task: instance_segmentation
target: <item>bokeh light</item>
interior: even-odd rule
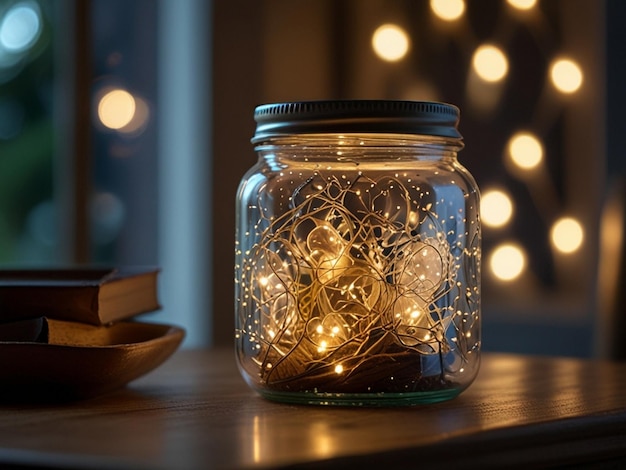
[[[531,170],[538,166],[543,159],[543,146],[537,137],[530,133],[524,132],[519,132],[510,139],[508,145],[508,149],[509,155],[513,163],[519,168],[525,170]]]
[[[394,62],[400,60],[407,54],[410,47],[410,42],[409,37],[405,30],[399,26],[394,24],[384,24],[377,28],[372,37],[372,46],[378,57],[386,61]]]
[[[556,89],[563,93],[569,94],[577,91],[581,87],[583,80],[583,74],[581,69],[576,62],[570,59],[560,59],[555,61],[554,61],[550,68],[550,77],[552,82]]]
[[[104,245],[113,242],[118,235],[124,224],[126,216],[126,207],[123,201],[115,194],[108,192],[100,192],[95,194],[91,202],[90,209],[90,216],[92,227],[92,237],[94,242],[99,245]]]
[[[41,33],[41,21],[39,9],[36,3],[32,2],[22,2],[14,5],[6,12],[0,24],[0,45],[5,49],[13,53],[24,51],[32,46],[36,41]]]
[[[34,206],[28,214],[26,222],[29,234],[38,245],[49,246],[55,246],[57,242],[57,230],[58,216],[56,206],[53,200],[48,199],[41,202]]]
[[[474,53],[472,63],[475,71],[479,77],[488,82],[497,82],[503,79],[506,75],[508,71],[508,60],[505,54],[496,46],[487,44],[479,47]]]
[[[27,110],[23,103],[18,99],[9,95],[9,96],[0,99],[0,140],[8,140],[18,137],[23,130],[26,119]]]
[[[505,281],[511,281],[519,277],[525,269],[526,261],[526,256],[524,252],[518,245],[512,244],[503,244],[496,248],[491,255],[490,260],[490,269],[494,276],[500,280]]]
[[[464,0],[430,0],[430,7],[434,14],[444,21],[453,21],[459,19],[463,14],[465,10],[465,4]]]
[[[493,189],[485,191],[481,198],[481,220],[486,226],[495,227],[501,227],[505,225],[510,221],[513,211],[513,204],[509,195],[502,191]]]
[[[584,237],[584,231],[580,222],[573,218],[569,217],[563,217],[554,223],[551,229],[550,235],[553,246],[560,252],[567,254],[573,253],[581,247]]]
[[[150,115],[150,108],[147,102],[140,97],[134,95],[135,105],[135,111],[131,120],[124,126],[116,130],[125,134],[132,134],[136,135],[141,133],[146,127],[149,121]]]
[[[120,89],[115,89],[106,93],[100,100],[98,104],[98,117],[103,125],[110,129],[120,129],[129,124],[134,118],[136,107],[136,103],[134,97],[127,91]]]
[[[537,0],[507,0],[507,3],[511,6],[519,10],[529,10],[535,7],[537,3]]]

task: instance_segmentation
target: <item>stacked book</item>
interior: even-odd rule
[[[8,400],[65,400],[90,397],[123,386],[160,365],[177,349],[184,339],[185,329],[176,326],[138,321],[136,316],[160,310],[157,292],[158,268],[138,268],[125,267],[112,269],[0,270],[0,402]]]
[[[159,269],[150,267],[127,267],[110,269],[90,268],[81,269],[19,270],[0,270],[0,341],[41,342],[54,342],[68,330],[79,329],[85,333],[104,329],[115,323],[142,314],[160,310],[157,292],[157,280]]]

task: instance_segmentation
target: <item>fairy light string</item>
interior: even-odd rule
[[[249,353],[265,386],[276,390],[338,392],[416,391],[425,386],[426,379],[435,380],[439,389],[470,362],[470,355],[480,347],[477,325],[479,312],[477,283],[480,257],[476,215],[467,220],[463,195],[449,199],[439,196],[430,184],[384,173],[326,174],[318,170],[296,184],[292,175],[283,175],[284,184],[271,183],[281,192],[260,191],[256,207],[255,242],[241,257],[241,301],[238,338]]]

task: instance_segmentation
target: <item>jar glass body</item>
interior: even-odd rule
[[[239,368],[248,384],[266,398],[286,402],[346,405],[405,405],[436,402],[455,397],[475,379],[480,363],[480,248],[479,193],[473,178],[457,159],[458,141],[413,135],[349,135],[328,134],[279,137],[260,143],[256,148],[260,160],[242,179],[237,196],[236,254],[235,267],[236,351]]]

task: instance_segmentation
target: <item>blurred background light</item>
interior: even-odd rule
[[[55,204],[53,200],[46,200],[39,203],[32,208],[27,215],[26,224],[30,235],[37,243],[48,246],[54,247],[57,242],[57,222],[58,218]]]
[[[41,19],[38,5],[33,2],[24,2],[13,5],[5,14],[0,24],[0,45],[8,51],[15,53],[24,51],[31,47],[36,41],[41,33]]]
[[[372,38],[372,47],[377,56],[383,60],[391,62],[398,61],[405,57],[410,47],[410,42],[409,37],[405,30],[399,26],[394,24],[383,24],[374,31]]]
[[[518,245],[506,243],[501,245],[492,252],[490,259],[490,269],[494,276],[500,280],[505,281],[512,281],[520,276],[524,270],[526,262],[526,256],[523,250]]]
[[[507,0],[507,3],[513,7],[519,10],[529,10],[535,7],[537,3],[537,0]]]
[[[90,215],[93,232],[94,242],[99,245],[104,245],[112,242],[118,235],[124,224],[126,213],[126,208],[122,200],[116,195],[110,192],[99,192],[95,194],[90,206]]]
[[[568,94],[576,92],[581,87],[583,80],[583,73],[577,63],[570,59],[560,59],[555,61],[554,61],[550,68],[550,77],[553,84],[559,91]]]
[[[550,232],[551,241],[555,249],[562,253],[569,254],[575,252],[581,247],[584,237],[584,231],[582,225],[576,219],[569,217],[565,217],[556,221],[553,225]]]
[[[511,199],[508,194],[500,190],[488,190],[481,196],[481,220],[486,226],[495,227],[501,227],[507,224],[511,218],[513,211],[513,204]]]
[[[132,121],[135,114],[136,104],[134,97],[127,91],[120,89],[115,89],[106,93],[100,100],[98,104],[98,117],[103,125],[108,128],[116,130],[125,127]]]
[[[6,97],[0,100],[0,140],[9,140],[18,137],[23,130],[26,115],[26,111],[24,105],[19,100],[12,97]]]
[[[150,119],[150,109],[148,103],[143,99],[137,96],[134,96],[135,109],[131,119],[126,125],[117,129],[120,132],[127,134],[139,134],[145,129]]]
[[[463,14],[465,10],[465,4],[464,0],[430,0],[430,7],[434,14],[444,21],[453,21],[459,19]]]
[[[497,46],[487,44],[479,47],[475,52],[473,56],[472,63],[475,71],[479,77],[488,82],[497,82],[503,79],[506,75],[508,71],[508,61],[506,56]]]
[[[543,146],[537,137],[532,134],[524,132],[519,132],[510,139],[508,145],[508,152],[513,163],[519,168],[525,170],[529,170],[533,169],[539,165],[543,158]]]

